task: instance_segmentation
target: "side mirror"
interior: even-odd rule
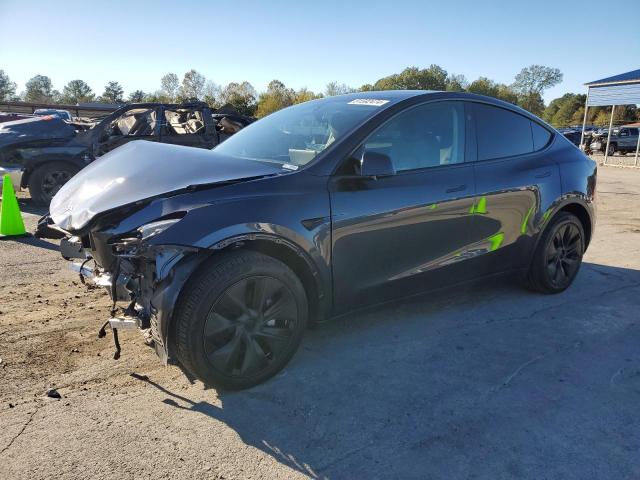
[[[369,151],[365,151],[362,158],[361,163],[360,172],[361,176],[372,177],[382,177],[395,175],[396,172],[391,159],[389,156],[381,153]]]

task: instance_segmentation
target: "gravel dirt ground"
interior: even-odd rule
[[[544,296],[527,291],[510,281],[492,281],[351,315],[309,332],[291,364],[273,380],[245,392],[225,393],[189,382],[177,367],[164,367],[136,332],[122,332],[122,359],[114,361],[111,335],[99,340],[95,334],[109,312],[109,299],[102,290],[86,290],[59,255],[56,243],[32,239],[0,242],[0,479],[81,478],[421,478],[640,479],[640,170],[601,168],[599,174],[599,215],[596,233],[575,284],[564,295]],[[21,203],[28,228],[33,228],[39,212],[24,198]],[[56,388],[63,398],[57,400],[44,396],[48,388]]]

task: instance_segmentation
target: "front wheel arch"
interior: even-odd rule
[[[308,324],[311,328],[330,314],[331,306],[331,294],[323,288],[319,273],[311,261],[300,248],[285,239],[266,234],[252,233],[226,239],[213,245],[209,248],[200,249],[198,253],[190,255],[179,261],[170,273],[172,286],[167,285],[166,290],[161,293],[162,301],[157,301],[159,309],[162,310],[162,322],[168,322],[163,326],[161,334],[163,338],[166,358],[170,361],[175,359],[175,327],[174,316],[175,306],[180,300],[184,286],[190,279],[195,277],[207,262],[210,257],[221,255],[237,250],[243,250],[252,251],[266,255],[280,261],[289,267],[300,280],[306,293],[308,306]]]

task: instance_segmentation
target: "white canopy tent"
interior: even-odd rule
[[[607,163],[611,135],[613,128],[613,119],[616,105],[621,105],[640,104],[640,69],[609,77],[584,84],[588,87],[583,123],[581,139],[581,146],[584,142],[584,134],[587,117],[588,106],[611,106],[611,115],[605,151],[605,156],[604,163]],[[640,134],[636,148],[634,167],[638,167],[638,156],[640,149]]]

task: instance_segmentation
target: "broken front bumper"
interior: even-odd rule
[[[136,249],[127,249],[123,256],[114,255],[109,269],[102,268],[94,257],[95,252],[84,247],[81,240],[75,236],[61,240],[61,252],[64,257],[73,261],[71,268],[80,275],[81,281],[106,289],[114,303],[111,318],[107,321],[113,330],[137,328],[143,332],[146,343],[152,343],[158,355],[164,363],[171,363],[173,356],[170,331],[171,319],[178,297],[183,285],[200,262],[207,254],[192,248],[175,246],[164,246],[150,247],[146,245]],[[115,309],[117,302],[126,302],[127,307],[123,309]]]

